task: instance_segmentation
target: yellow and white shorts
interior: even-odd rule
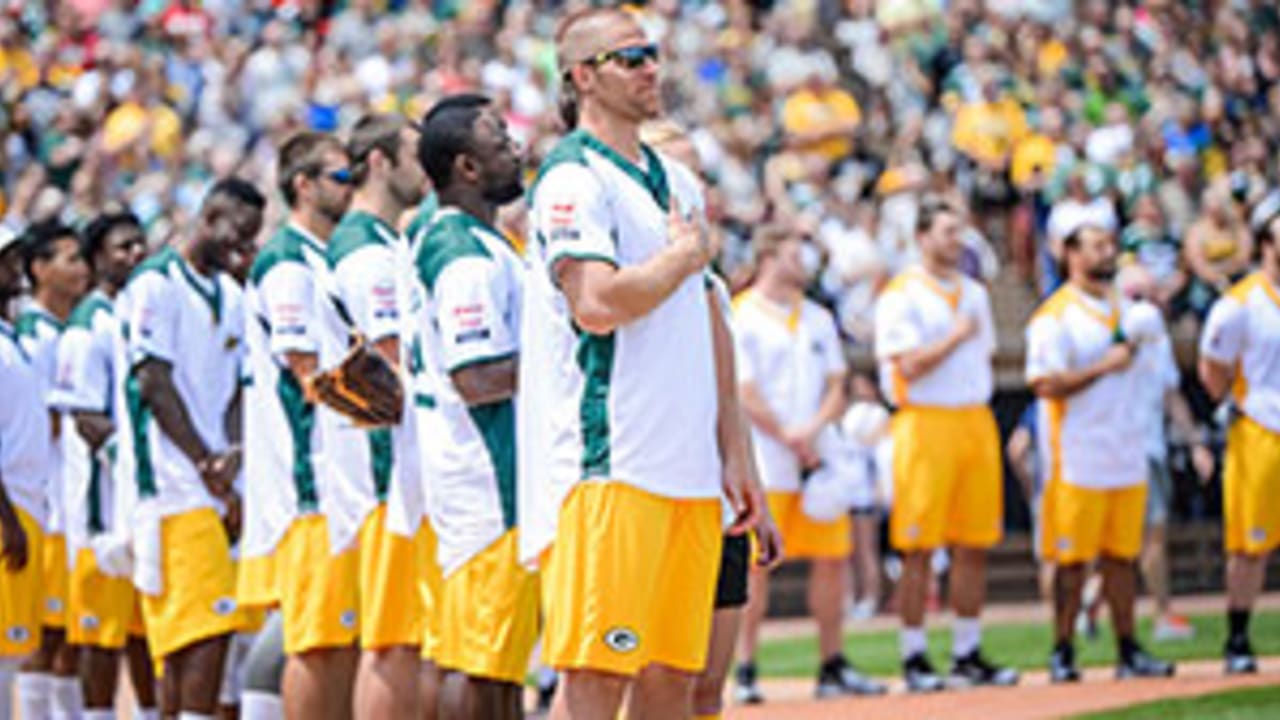
[[[139,596],[130,578],[113,576],[102,573],[97,564],[96,557],[90,548],[80,548],[77,553],[69,585],[70,620],[67,631],[67,641],[72,644],[108,649],[119,649],[124,647],[129,636],[145,637]]]
[[[418,586],[423,612],[421,647],[421,655],[424,660],[433,661],[438,657],[443,632],[441,619],[444,594],[442,571],[437,558],[438,539],[429,521],[424,519],[419,528],[416,546],[419,557],[419,571]]]
[[[1280,434],[1265,428],[1245,415],[1233,422],[1228,434],[1224,465],[1223,489],[1224,495],[1224,544],[1227,552],[1256,555],[1270,552],[1280,546]]]
[[[422,586],[415,580],[421,577],[419,567],[427,537],[421,530],[413,539],[397,535],[386,529],[386,503],[381,503],[366,518],[359,532],[359,622],[360,646],[364,649],[377,649],[399,646],[420,647],[425,619]]]
[[[442,632],[436,661],[439,666],[475,677],[522,684],[528,669],[529,658],[538,636],[539,614],[539,576],[518,563],[517,530],[510,530],[498,540],[445,579],[440,625]]]
[[[1147,482],[1120,488],[1095,489],[1078,486],[1053,478],[1045,488],[1042,511],[1042,554],[1046,560],[1068,565],[1092,562],[1101,555],[1123,560],[1136,559],[1141,551],[1145,523]]]
[[[237,579],[237,600],[242,608],[272,608],[280,603],[280,591],[277,573],[277,548],[271,554],[252,556],[241,555],[236,561]]]
[[[246,620],[236,601],[236,570],[232,560],[226,532],[216,511],[209,507],[163,517],[161,524],[161,565],[164,591],[158,596],[143,595],[142,607],[152,657],[158,661],[170,654],[201,640],[245,629]]]
[[[42,626],[64,630],[67,626],[69,602],[69,575],[66,539],[63,533],[49,533],[44,535],[41,553],[43,569],[43,605]]]
[[[542,587],[546,627],[543,645],[544,662],[558,669],[587,669],[632,676],[651,663],[691,673],[704,670],[723,538],[720,499],[685,500],[659,496],[621,482],[583,481],[572,490],[560,509],[557,538],[545,558]]]
[[[786,559],[832,559],[847,558],[853,550],[851,518],[846,514],[833,521],[819,523],[803,512],[801,492],[770,491],[766,494],[769,511],[782,536]],[[758,551],[753,533],[752,538],[752,566]]]
[[[22,658],[35,651],[40,646],[44,596],[42,588],[43,570],[43,547],[44,533],[33,517],[15,505],[14,509],[26,536],[28,561],[20,571],[12,572],[0,563],[0,658]],[[0,540],[0,550],[4,546]]]
[[[989,548],[998,543],[1003,535],[1003,505],[1002,464],[998,429],[990,409],[984,405],[963,408],[905,407],[895,413],[891,422],[893,444],[893,497],[890,518],[891,543],[899,551],[930,550],[946,546]]]
[[[291,655],[315,649],[352,646],[359,636],[359,591],[357,582],[359,575],[359,552],[354,547],[336,555],[331,554],[327,519],[321,514],[308,514],[297,518],[291,525],[276,550],[276,571],[283,625],[285,653]]]

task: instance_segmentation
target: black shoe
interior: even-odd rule
[[[1161,660],[1154,657],[1138,646],[1126,655],[1128,657],[1122,657],[1116,668],[1116,679],[1122,679],[1152,677],[1172,677],[1176,671],[1174,663]]]
[[[735,685],[734,696],[737,703],[753,705],[764,703],[764,697],[757,684],[755,663],[742,663],[735,670]]]
[[[943,680],[936,672],[926,656],[922,653],[917,653],[903,661],[903,672],[907,691],[912,693],[923,692],[935,692],[945,689],[945,684]]]
[[[887,687],[883,684],[873,680],[860,672],[841,655],[836,655],[820,669],[815,690],[815,697],[821,699],[831,697],[850,695],[880,695],[887,693]]]
[[[1052,684],[1080,682],[1081,676],[1075,664],[1074,647],[1068,644],[1061,644],[1052,651],[1049,666],[1049,677]]]
[[[997,686],[1015,686],[1019,680],[1019,673],[1012,668],[994,666],[982,656],[980,649],[975,649],[965,657],[954,657],[948,683],[954,687]]]
[[[537,688],[537,711],[541,713],[549,712],[558,683],[558,676],[552,676],[551,680],[545,684],[539,682]]]
[[[1257,672],[1257,663],[1250,643],[1246,640],[1233,640],[1228,641],[1224,653],[1226,674],[1230,675],[1247,674],[1253,674]]]

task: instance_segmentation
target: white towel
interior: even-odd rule
[[[132,542],[134,565],[133,579],[135,587],[145,595],[158,596],[163,593],[162,547],[161,528],[162,517],[158,501],[154,498],[140,499],[134,508]]]

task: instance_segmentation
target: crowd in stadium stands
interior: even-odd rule
[[[672,118],[690,130],[707,178],[710,221],[724,239],[723,270],[737,286],[750,274],[750,231],[768,218],[792,222],[818,245],[826,262],[813,292],[837,312],[842,333],[853,347],[869,347],[875,295],[886,280],[915,259],[915,216],[924,191],[945,195],[968,209],[966,272],[988,283],[1009,273],[1044,296],[1060,283],[1057,262],[1062,236],[1085,220],[1116,230],[1130,262],[1145,269],[1171,324],[1192,333],[1216,296],[1250,263],[1249,209],[1275,180],[1280,147],[1280,11],[1267,0],[1125,2],[1050,0],[804,0],[783,3],[656,0],[636,10],[663,50],[663,98]],[[472,88],[495,96],[534,167],[562,131],[553,43],[554,17],[577,3],[432,0],[69,0],[52,4],[4,0],[0,17],[0,213],[16,231],[51,215],[77,226],[110,205],[124,203],[143,220],[151,247],[162,245],[193,216],[204,190],[217,178],[233,173],[272,188],[276,152],[282,139],[299,129],[339,130],[367,111],[399,111],[415,119],[441,95]],[[502,218],[508,230],[519,235],[523,222],[519,208]],[[274,201],[266,226],[274,226],[283,206]]]

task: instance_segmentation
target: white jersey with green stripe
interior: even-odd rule
[[[319,496],[314,455],[320,447],[315,405],[305,400],[301,384],[288,368],[285,353],[318,354],[315,278],[328,267],[321,242],[302,227],[290,222],[281,227],[258,252],[245,289],[245,312],[246,356],[243,399],[245,499],[244,532],[240,548],[244,557],[271,555],[295,517],[319,510]]]
[[[65,325],[48,310],[32,300],[19,313],[14,326],[18,342],[29,359],[35,375],[38,391],[48,412],[56,412],[56,369],[58,344]],[[65,532],[65,523],[62,502],[62,453],[59,439],[50,435],[48,447],[49,458],[47,469],[49,474],[46,505],[48,509],[48,531],[60,534]]]
[[[667,212],[673,200],[685,214],[704,212],[698,182],[689,170],[644,146],[642,164],[633,163],[589,133],[579,130],[565,137],[547,157],[532,193],[530,259],[521,332],[521,368],[518,428],[522,557],[529,559],[547,540],[561,501],[576,481],[622,481],[654,494],[674,498],[718,498],[721,494],[720,464],[715,436],[717,405],[714,359],[704,276],[693,273],[672,294],[649,313],[602,336],[578,329],[554,277],[557,263],[567,258],[605,262],[623,268],[644,263],[667,246]]]
[[[62,501],[69,554],[90,545],[91,538],[111,532],[116,523],[112,510],[115,491],[111,469],[116,449],[113,435],[97,451],[93,450],[76,429],[73,413],[78,411],[104,414],[114,421],[115,409],[112,392],[113,365],[112,346],[119,329],[112,300],[102,290],[94,289],[72,311],[58,345],[56,368],[55,403],[63,413],[61,440],[64,484]]]
[[[219,272],[212,277],[203,277],[174,249],[168,246],[140,264],[116,300],[116,313],[121,325],[116,381],[123,412],[129,438],[119,438],[116,474],[135,484],[137,496],[162,517],[207,507],[218,507],[194,464],[162,430],[142,396],[137,377],[137,367],[149,358],[169,364],[174,386],[197,434],[211,452],[223,452],[229,447],[225,418],[239,385],[244,341],[244,318],[242,290],[229,275]]]
[[[47,528],[48,512],[45,500],[49,481],[50,445],[51,435],[49,417],[30,358],[21,347],[13,326],[0,318],[0,387],[4,387],[5,399],[0,405],[0,479],[11,502],[31,516],[43,528]]]
[[[438,538],[438,558],[446,578],[516,526],[515,415],[513,399],[480,405],[468,405],[452,382],[451,374],[472,366],[518,356],[519,320],[524,270],[523,262],[499,231],[453,206],[439,209],[414,252],[416,278],[425,299],[412,321],[414,333],[410,365],[416,378],[427,374],[421,387],[436,390],[430,400],[416,403],[421,429],[438,422],[448,442],[424,438],[424,470],[432,480],[430,516]]]
[[[422,487],[413,414],[407,407],[401,423],[391,428],[363,429],[329,407],[317,407],[323,460],[319,462],[321,509],[328,519],[334,551],[351,547],[366,516],[381,502],[387,502],[388,527],[398,535],[413,536],[423,516]],[[401,334],[401,308],[406,305],[404,276],[410,263],[407,242],[395,229],[369,212],[349,211],[335,229],[326,248],[327,270],[317,281],[317,303],[320,368],[335,368],[348,353],[351,334],[358,331],[371,343]],[[401,356],[407,352],[402,342]]]

